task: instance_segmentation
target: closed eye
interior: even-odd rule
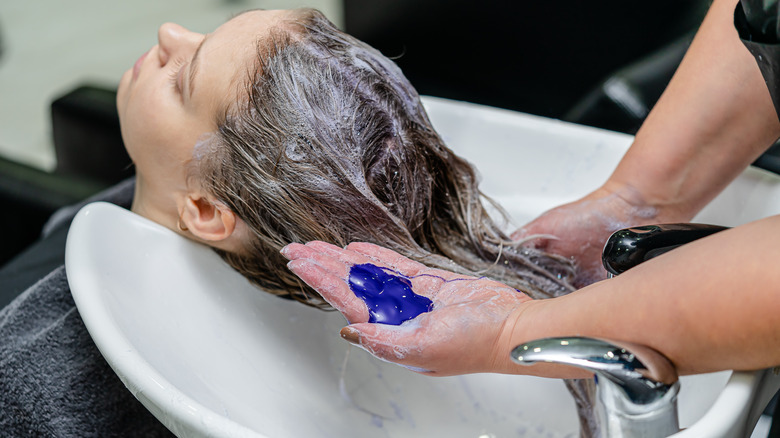
[[[177,58],[172,61],[173,63],[169,75],[171,84],[174,88],[179,96],[183,98],[180,78],[183,67],[185,63],[184,59]]]

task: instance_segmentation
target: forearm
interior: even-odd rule
[[[604,187],[625,197],[634,205],[647,205],[659,209],[658,217],[676,221],[689,220],[702,208],[780,135],[780,125],[765,84],[755,61],[739,39],[733,25],[733,12],[738,0],[716,0],[673,79],[637,134],[634,143]]]
[[[501,355],[507,354],[515,346],[534,339],[553,336],[583,336],[628,341],[649,346],[661,352],[673,362],[681,374],[697,373],[728,369],[756,369],[780,364],[780,326],[777,322],[780,314],[780,270],[775,269],[775,261],[780,259],[780,217],[773,217],[723,232],[679,248],[663,256],[647,262],[615,278],[597,283],[564,297],[529,303],[508,326],[512,331],[504,336]],[[542,367],[534,373],[547,374]],[[516,372],[529,372],[517,368]]]

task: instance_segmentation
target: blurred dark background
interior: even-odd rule
[[[552,117],[561,118],[602,81],[622,68],[692,36],[705,14],[710,2],[693,0],[665,0],[643,1],[608,0],[596,2],[569,1],[501,1],[475,2],[460,0],[345,0],[345,27],[348,32],[372,45],[397,62],[420,93],[480,103]],[[676,66],[675,61],[664,71],[649,72],[666,78]]]

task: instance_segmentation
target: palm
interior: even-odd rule
[[[404,257],[393,251],[365,243],[354,243],[343,249],[320,242],[311,242],[307,245],[291,244],[283,252],[291,261],[288,266],[346,317],[351,324],[346,330],[357,330],[360,345],[378,357],[433,374],[446,375],[485,371],[494,368],[496,361],[494,348],[509,317],[522,303],[531,300],[528,296],[510,287],[489,279],[469,277],[438,269],[433,269]],[[347,282],[350,268],[354,265],[368,263],[388,268],[410,279],[415,293],[430,298],[434,304],[434,309],[398,326],[368,323],[369,311],[364,302],[353,293]]]
[[[577,262],[577,277],[575,281],[576,286],[581,287],[606,278],[606,270],[602,267],[601,254],[606,241],[613,232],[623,228],[657,222],[656,210],[649,208],[639,208],[631,205],[617,195],[602,190],[598,190],[590,195],[580,200],[552,209],[514,233],[512,237],[517,240],[526,239],[536,235],[554,236],[554,238],[540,238],[531,240],[531,244],[539,249],[573,259]]]

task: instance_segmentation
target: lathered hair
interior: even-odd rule
[[[487,213],[482,201],[491,202],[479,192],[477,175],[471,165],[448,149],[431,124],[416,92],[395,64],[373,48],[340,31],[316,10],[297,10],[272,30],[271,36],[258,44],[258,63],[239,93],[240,98],[218,119],[218,131],[194,157],[190,174],[194,181],[237,214],[252,231],[241,254],[220,251],[220,256],[243,275],[270,293],[288,296],[314,306],[326,306],[325,302],[286,268],[286,261],[278,251],[288,243],[320,240],[343,246],[356,240],[379,244],[425,264],[470,275],[489,276],[540,299],[570,291],[574,271],[570,261],[530,249],[518,249]]]

